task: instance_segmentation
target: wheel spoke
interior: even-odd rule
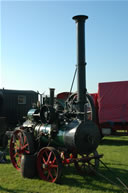
[[[16,136],[19,138],[17,139],[19,143],[19,146],[22,146],[21,137],[21,135]]]
[[[25,135],[23,139],[24,139],[24,145],[27,141],[27,137]]]
[[[47,163],[44,157],[43,156],[42,161],[46,164]]]
[[[56,160],[56,157],[53,158],[55,159],[51,162],[54,164]]]
[[[45,165],[47,162],[44,157],[45,156],[42,156],[41,160]]]
[[[48,170],[48,171],[49,178],[50,176],[53,182],[54,178],[51,172],[51,170]]]
[[[29,154],[31,152],[29,150],[25,150],[24,153]]]
[[[26,147],[30,146],[27,144],[24,145],[24,147],[23,145],[21,149],[22,151],[26,149]]]
[[[15,159],[18,154],[17,151],[14,155],[14,157]]]
[[[49,163],[52,153],[51,151],[48,156],[47,165]]]
[[[46,176],[47,181],[49,181],[49,176],[50,178],[49,171],[48,174]]]

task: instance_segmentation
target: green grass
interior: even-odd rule
[[[36,193],[92,193],[119,193],[122,191],[117,187],[113,185],[112,185],[101,177],[97,175],[85,176],[80,176],[73,165],[69,167],[64,167],[63,172],[63,176],[62,176],[60,184],[54,184],[43,181],[38,178],[32,179],[23,178],[20,172],[19,172],[14,168],[10,162],[10,158],[7,155],[8,163],[4,164],[0,164],[0,193]],[[105,155],[102,159],[112,171],[113,171],[116,176],[119,176],[122,181],[128,186],[128,137],[106,137],[98,148],[98,152]],[[103,174],[105,174],[110,180],[110,177],[113,181],[114,179],[108,171],[101,166],[100,165],[99,171]]]

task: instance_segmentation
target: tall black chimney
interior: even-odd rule
[[[85,58],[85,22],[87,18],[88,20],[88,16],[82,15],[77,15],[79,16],[74,16],[72,19],[76,21],[77,33],[77,92],[78,108],[80,112],[84,112],[84,106],[86,102],[86,82],[85,65],[86,65]]]
[[[55,89],[54,88],[50,88],[50,104],[53,108],[54,102],[54,93]]]

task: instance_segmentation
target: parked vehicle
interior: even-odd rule
[[[17,124],[21,124],[24,120],[24,118],[23,118],[27,113],[27,112],[33,105],[37,103],[38,99],[38,93],[33,91],[15,90],[0,89],[0,147],[3,149],[5,149],[8,143],[8,136],[12,135],[11,134],[10,130],[13,130],[16,126]]]
[[[98,93],[92,94],[93,99],[94,101],[97,119],[96,120],[100,130],[101,130],[102,135],[128,135],[128,81],[118,81],[116,82],[109,82],[99,83],[98,88]]]
[[[34,91],[18,90],[14,90],[0,89],[0,117],[5,117],[7,122],[8,127],[11,128],[15,126],[17,125],[15,124],[22,123],[23,121],[23,116],[25,116],[26,115],[28,110],[35,104],[37,103],[38,99],[38,93]]]

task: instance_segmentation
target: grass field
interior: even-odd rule
[[[9,155],[7,156],[8,162],[9,163],[4,164],[0,164],[0,193],[56,193],[116,193],[125,192],[123,191],[122,191],[117,187],[111,184],[101,177],[97,175],[85,176],[84,177],[79,175],[74,166],[75,165],[64,167],[63,172],[63,176],[62,176],[60,184],[54,184],[43,181],[38,178],[32,179],[22,178],[21,173],[14,169],[10,161]],[[98,148],[98,152],[105,155],[102,159],[113,172],[117,176],[128,186],[128,137],[106,137],[99,146]],[[100,165],[99,171],[103,174],[104,174],[110,179],[114,179],[108,171],[101,166]]]

